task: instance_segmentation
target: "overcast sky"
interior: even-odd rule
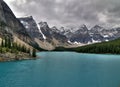
[[[93,26],[97,24],[104,26],[120,26],[120,0],[4,0],[11,8],[17,17],[26,16],[32,15],[35,19],[38,22],[43,21],[47,21],[49,25],[53,26],[54,25],[59,26],[76,25],[80,25],[85,24],[88,26]]]

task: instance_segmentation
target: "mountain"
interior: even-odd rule
[[[60,30],[61,34],[65,35],[68,39],[70,43],[70,39],[74,33],[74,31],[72,31],[72,28],[66,28],[62,27],[58,30]]]
[[[23,36],[25,38],[29,37],[26,31],[25,30],[24,26],[20,23],[20,22],[15,16],[11,10],[8,6],[4,1],[1,1],[2,10],[3,14],[4,21],[9,28],[19,36],[19,35],[23,35],[19,38],[23,39]]]
[[[6,3],[2,0],[0,0],[0,61],[9,61],[18,60],[29,59],[33,59],[30,57],[36,57],[36,49],[38,49],[39,48],[37,43],[30,37],[22,23],[17,19],[12,11]]]
[[[92,39],[93,43],[96,42],[100,42],[104,41],[104,36],[101,35],[101,32],[104,28],[98,25],[95,25],[94,27],[90,29],[89,33]]]
[[[51,42],[52,38],[51,33],[51,31],[47,23],[48,22],[40,22],[39,25],[41,31],[44,35],[46,40],[49,42]]]
[[[80,47],[73,48],[69,48],[59,47],[54,50],[55,51],[71,51],[83,53],[92,53],[103,54],[107,53],[105,54],[120,54],[120,38],[112,41],[99,43],[89,45]]]
[[[54,49],[55,47],[64,46],[69,46],[73,45],[78,46],[78,44],[86,45],[90,44],[103,42],[108,41],[110,41],[116,39],[120,37],[120,28],[116,28],[106,29],[105,28],[98,25],[96,25],[90,29],[88,29],[86,25],[84,25],[77,27],[64,27],[58,28],[55,26],[54,25],[51,29],[49,26],[47,23],[48,22],[40,22],[38,25],[32,16],[19,18],[17,19],[11,10],[6,3],[2,0],[0,2],[0,21],[2,25],[0,34],[0,37],[6,36],[6,35],[12,38],[13,38],[14,42],[17,39],[21,40],[20,41],[32,46],[34,46],[37,48],[42,47],[40,48],[50,49]],[[2,29],[3,28],[4,26],[4,29]]]
[[[61,31],[55,26],[54,25],[51,29],[52,31],[57,33],[61,33]]]
[[[96,33],[101,32],[104,28],[98,25],[95,25],[94,27],[90,29],[91,33]]]
[[[76,44],[82,44],[86,45],[88,44],[99,43],[101,42],[114,40],[120,37],[120,29],[119,27],[117,28],[106,29],[106,28],[99,26],[101,25],[96,25],[90,29],[88,29],[86,25],[83,25],[79,27],[70,28],[66,28],[62,27],[59,29],[61,32],[61,34],[65,35],[68,39],[70,43],[78,45]]]
[[[111,54],[109,53],[114,54],[120,54],[120,39],[117,39],[112,41],[99,43],[90,45],[77,48],[73,49],[76,50],[77,52],[90,53],[102,53],[102,54],[106,53],[109,54],[107,53]]]
[[[36,22],[35,21],[32,16],[27,16],[29,17],[18,18],[22,24],[23,24],[26,29],[27,32],[31,38],[37,38],[41,40],[44,40],[43,35],[41,34]]]
[[[8,37],[12,39],[13,41],[19,43],[17,44],[27,45],[29,47],[33,46],[37,48],[38,46],[36,42],[34,42],[34,40],[30,37],[25,28],[15,16],[14,14],[7,4],[2,0],[0,0],[0,25],[1,23],[0,29],[1,27],[0,32],[0,37],[1,39],[5,37]]]
[[[67,43],[68,40],[66,36],[60,33],[60,31],[56,28],[58,27],[53,26],[55,27],[53,27],[49,30],[51,30],[51,35],[53,39],[55,38],[57,40],[62,44],[63,43]]]
[[[106,41],[109,41],[114,40],[120,37],[120,29],[118,26],[117,28],[105,29],[105,28],[98,25],[95,25],[93,28],[89,29],[88,29],[86,25],[83,25],[78,27],[74,27],[68,28],[62,27],[59,29],[55,26],[54,25],[51,29],[49,26],[47,23],[48,22],[40,22],[38,25],[32,16],[19,18],[17,19],[12,11],[6,3],[2,0],[0,0],[0,41],[7,36],[8,37],[10,37],[13,41],[18,43],[19,44],[25,45],[28,47],[43,48],[49,50],[51,50],[55,48],[56,47],[64,47],[68,46],[68,47],[74,44],[77,46],[79,46],[76,44],[83,44],[85,45],[92,44],[100,42],[102,42],[106,43]]]
[[[80,46],[85,45],[97,43],[109,41],[116,39],[120,37],[120,28],[105,29],[105,28],[98,25],[96,25],[90,29],[88,29],[86,25],[83,25],[79,27],[70,28],[66,28],[62,27],[59,29],[55,26],[54,25],[51,29],[49,26],[47,23],[48,22],[40,22],[37,26],[37,24],[31,15],[30,17],[26,17],[20,18],[19,19],[24,26],[26,28],[27,32],[31,38],[35,39],[35,41],[39,46],[40,47],[44,49],[51,50],[55,48],[56,47],[62,46],[66,46],[70,47],[74,44],[75,47],[80,45],[78,45],[78,44],[82,45]]]
[[[70,41],[73,42],[78,42],[86,44],[92,41],[88,31],[88,27],[87,29],[86,25],[82,25],[84,26],[79,27],[77,31],[75,31],[73,35],[70,37]]]
[[[58,28],[54,26],[55,27],[50,28],[48,24],[46,23],[48,22],[41,22],[39,23],[40,29],[41,31],[46,38],[45,40],[52,44],[52,45],[56,47],[59,46],[64,46],[68,44],[68,40],[66,36],[62,34],[61,34],[60,30],[56,29]]]
[[[120,36],[120,27],[116,27],[118,28],[113,28],[113,32],[115,32],[113,34],[114,38],[119,38]]]
[[[100,26],[97,25],[90,29],[88,29],[86,25],[83,24],[82,26],[74,28],[75,31],[74,32],[72,28],[72,30],[70,29],[66,31],[65,32],[65,28],[63,34],[67,36],[68,37],[70,42],[75,43],[89,44],[90,42],[90,44],[100,42],[105,41],[103,35],[102,37],[101,32],[104,28]]]
[[[90,34],[94,41],[102,42],[105,41],[110,41],[116,39],[120,37],[120,33],[119,30],[120,28],[116,28],[106,29],[100,26],[97,25],[95,26],[90,30]]]
[[[40,22],[38,25],[36,22],[33,18],[32,16],[30,16],[26,17],[18,18],[23,25],[24,25],[25,29],[29,35],[39,46],[40,47],[47,50],[51,50],[58,46],[64,46],[68,44],[68,40],[66,36],[62,34],[61,34],[60,30],[56,29],[58,28],[54,26],[55,27],[50,28],[48,24],[46,23],[48,22]]]
[[[45,23],[42,23],[41,26],[44,26],[43,28],[44,28],[41,32],[41,30],[40,27],[36,22],[32,16],[30,16],[26,17],[18,18],[23,25],[24,25],[25,29],[31,38],[37,43],[40,48],[43,48],[41,50],[45,49],[46,50],[50,50],[54,49],[54,46],[52,46],[50,40],[51,42],[50,38],[51,38],[50,34],[49,36],[47,36],[49,31],[49,27],[47,26],[46,27],[43,25],[47,25]],[[45,36],[42,32],[46,33]],[[44,31],[43,32],[44,29],[46,30]]]

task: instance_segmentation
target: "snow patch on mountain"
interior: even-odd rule
[[[46,39],[46,37],[42,32],[39,25],[37,24],[39,31],[42,35],[44,39],[45,41]]]

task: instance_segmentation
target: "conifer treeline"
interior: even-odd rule
[[[15,42],[13,42],[11,38],[7,37],[5,37],[4,39],[3,37],[0,48],[0,53],[4,53],[8,52],[15,53],[21,52],[28,53],[30,56],[35,57],[36,57],[36,49],[30,50],[32,49],[28,48],[24,45],[18,44]]]
[[[113,54],[120,54],[120,39],[117,39],[112,41],[106,42],[98,43],[85,46],[81,47],[73,48],[69,48],[59,47],[54,50],[55,51],[73,51],[83,53],[92,53],[103,54],[107,54],[105,53],[110,54],[108,53]]]
[[[82,47],[77,48],[73,49],[78,52],[87,53],[96,53],[100,54],[98,53],[103,54],[107,53],[116,54],[120,54],[120,39],[118,39],[113,41],[107,42],[106,42],[95,44]]]

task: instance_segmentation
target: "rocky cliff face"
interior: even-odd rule
[[[3,11],[3,8],[1,3],[4,1],[0,0],[0,21],[4,21],[5,22]]]
[[[39,30],[35,21],[32,17],[27,17],[25,18],[19,18],[19,19],[26,29],[29,34],[32,38],[36,38],[35,40],[39,45],[40,47],[51,50],[55,48],[55,47],[62,46],[66,46],[66,44],[69,48],[70,45],[76,44],[77,47],[78,44],[85,45],[95,43],[106,41],[114,40],[115,39],[120,37],[120,28],[108,29],[106,29],[98,25],[95,25],[93,28],[89,29],[85,26],[87,25],[83,25],[81,26],[76,28],[66,29],[63,27],[62,27],[59,29],[55,26],[51,28],[48,26],[47,22],[40,22],[39,25]]]
[[[29,45],[36,46],[37,48],[41,47],[47,49],[52,49],[59,46],[64,46],[73,44],[74,43],[87,44],[91,43],[90,44],[98,42],[108,41],[116,39],[120,37],[120,30],[119,26],[118,28],[106,29],[98,25],[95,25],[93,28],[89,29],[85,25],[75,28],[65,29],[67,28],[62,27],[59,29],[56,27],[55,26],[51,28],[49,26],[47,23],[48,22],[40,22],[38,25],[40,26],[38,27],[36,22],[35,21],[32,16],[28,17],[22,18],[17,19],[14,14],[8,6],[3,0],[0,0],[0,38],[5,37],[3,36],[8,36],[12,38],[13,40],[16,38],[20,40],[16,40],[22,43],[31,44]]]
[[[54,38],[60,42],[62,44],[63,42],[63,44],[67,42],[68,40],[66,36],[60,33],[60,31],[56,28],[58,27],[53,26],[55,27],[53,27],[50,29],[51,31],[52,38]]]
[[[104,28],[100,26],[96,25],[92,28],[91,28],[90,32],[89,30],[90,35],[92,38],[93,42],[96,41],[100,42],[104,41],[104,38],[101,34],[101,33]]]
[[[24,26],[27,31],[27,32],[31,38],[33,38],[35,41],[39,46],[40,47],[47,50],[51,50],[58,46],[64,46],[68,44],[68,40],[66,36],[62,34],[61,33],[55,26],[51,28],[48,26],[47,22],[40,22],[37,27],[37,24],[31,15],[30,17],[17,18],[20,20],[20,21]]]
[[[39,24],[41,32],[43,33],[46,38],[46,42],[47,41],[56,47],[57,46],[63,46],[69,43],[67,43],[68,40],[66,36],[60,33],[60,32],[55,26],[51,28],[48,26],[47,22],[40,22]]]
[[[2,0],[0,0],[0,25],[1,23],[0,28],[0,38],[2,38],[7,35],[7,36],[11,37],[15,42],[15,38],[17,38],[18,41],[18,38],[20,42],[24,42],[25,44],[29,44],[33,46],[36,46],[37,48],[37,45],[31,38],[27,32],[25,28],[15,16],[14,14],[7,4]]]
[[[86,26],[87,25],[85,25],[81,26],[77,31],[73,32],[75,33],[71,36],[70,41],[73,42],[78,42],[86,44],[90,42],[92,42],[91,38],[89,34],[88,29]]]
[[[3,9],[4,15],[6,22],[7,26],[11,28],[13,31],[14,32],[18,34],[20,34],[24,36],[28,36],[28,35],[24,27],[20,22],[15,16],[11,10],[8,6],[3,0],[1,4]]]
[[[28,17],[18,18],[22,24],[23,24],[26,29],[26,30],[30,37],[34,39],[34,38],[38,38],[40,40],[44,40],[44,39],[41,33],[40,34],[40,30],[38,28],[37,24],[33,18],[34,17],[30,16]]]
[[[0,1],[0,38],[4,36],[4,35],[8,35],[12,36],[9,34],[8,34],[7,30],[8,32],[8,27],[7,26],[5,17],[2,3],[4,2],[1,0]]]
[[[51,32],[52,33],[47,23],[48,22],[40,22],[39,25],[41,31],[44,35],[45,36],[47,41],[50,42],[51,42],[52,38]]]
[[[87,28],[86,25],[81,25],[83,26],[76,28],[78,27],[76,27],[72,29],[71,28],[67,29],[63,27],[59,29],[61,31],[61,35],[62,34],[64,35],[68,38],[69,42],[73,43],[82,44],[91,44],[101,42],[108,41],[116,39],[120,37],[120,30],[119,26],[118,28],[105,29],[105,28],[98,25],[96,25],[90,29]]]

